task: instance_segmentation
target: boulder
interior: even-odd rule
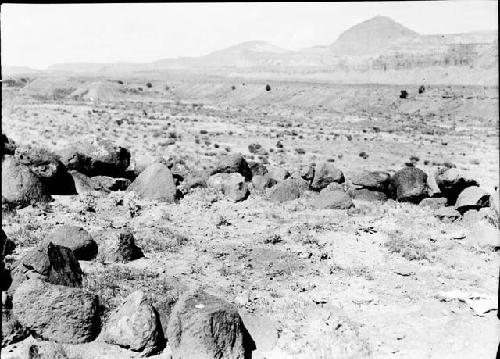
[[[369,202],[383,202],[387,201],[387,196],[384,192],[372,190],[366,188],[363,188],[359,189],[349,190],[349,195],[351,195],[353,199]]]
[[[225,173],[238,173],[242,175],[245,179],[247,181],[251,180],[252,176],[252,172],[250,169],[248,164],[241,154],[236,153],[222,156],[218,161],[214,169],[210,174]]]
[[[439,189],[442,195],[448,199],[448,205],[454,205],[457,199],[459,194],[466,188],[472,186],[478,186],[478,182],[455,168],[448,168],[438,171],[435,177],[436,182]]]
[[[429,197],[427,181],[427,174],[423,171],[414,167],[405,167],[395,173],[391,179],[390,190],[394,198],[401,202],[419,203],[424,198]]]
[[[12,310],[8,309],[2,308],[2,323],[1,327],[2,331],[2,348],[8,345],[13,344],[22,340],[28,337],[29,335],[28,331],[26,330],[12,314]]]
[[[68,170],[75,170],[88,176],[96,176],[100,175],[114,177],[125,177],[125,173],[130,163],[130,152],[125,148],[116,146],[109,141],[100,139],[84,139],[68,146],[60,151],[60,158],[62,162]]]
[[[135,244],[135,240],[132,233],[126,231],[121,233],[120,233],[117,247],[110,257],[110,260],[114,262],[127,262],[138,259],[144,257],[142,250]]]
[[[255,344],[244,325],[240,316],[234,306],[219,298],[200,291],[185,293],[175,305],[171,315],[167,330],[167,336],[172,352],[172,359],[190,358],[195,359],[242,359],[251,358],[252,352],[255,348]]]
[[[48,240],[54,244],[72,249],[76,259],[81,260],[90,260],[96,257],[98,250],[97,244],[89,233],[81,227],[72,225],[64,225],[57,228],[48,236]]]
[[[73,288],[48,283],[38,278],[33,278],[23,282],[16,290],[13,297],[13,311],[20,324],[31,332],[44,339],[64,343],[76,344],[91,341],[97,336],[100,326],[97,296],[89,293],[79,288]]]
[[[258,192],[262,192],[269,188],[273,187],[277,182],[271,178],[266,174],[264,175],[254,175],[252,178],[252,182],[254,189]]]
[[[173,203],[177,197],[177,189],[174,182],[173,176],[168,167],[160,163],[155,163],[142,172],[127,189],[127,191],[133,191],[140,197],[144,199],[160,201],[161,202]]]
[[[290,172],[284,168],[280,167],[271,167],[268,173],[268,177],[277,182],[283,181],[284,180],[290,177]]]
[[[199,173],[191,172],[186,177],[178,187],[179,190],[184,194],[188,193],[194,189],[197,188],[206,188],[207,186],[208,175],[205,173],[197,172]]]
[[[278,183],[270,189],[268,193],[270,201],[277,203],[281,203],[293,200],[298,198],[302,196],[307,190],[309,186],[307,182],[301,179],[291,178],[286,180],[285,180]]]
[[[72,176],[68,173],[66,168],[56,155],[44,149],[27,146],[21,146],[16,148],[14,156],[17,162],[28,167],[40,180],[47,188],[50,194],[57,195],[72,195],[77,193]]]
[[[497,216],[500,216],[500,195],[498,189],[491,195],[490,200],[490,205],[491,209],[495,212]]]
[[[353,202],[350,196],[346,193],[342,191],[323,190],[316,196],[312,199],[311,203],[314,208],[321,209],[348,209],[354,207]]]
[[[300,177],[310,183],[314,180],[315,170],[315,165],[311,164],[310,165],[303,167],[300,170]]]
[[[477,186],[471,186],[464,189],[459,195],[457,199],[455,204],[455,208],[462,214],[468,210],[473,209],[478,210],[483,207],[487,207],[489,205],[489,201],[490,195],[486,191],[481,188]]]
[[[4,134],[2,133],[2,157],[3,159],[4,155],[14,155],[16,147],[16,145],[14,141],[10,139]]]
[[[331,183],[322,190],[323,191],[340,191],[347,192],[348,188],[345,183],[340,183],[334,182],[332,183]]]
[[[390,177],[389,173],[384,172],[380,171],[364,171],[351,175],[350,181],[354,187],[354,188],[359,189],[363,188],[374,191],[378,191],[386,193],[388,189],[390,182]]]
[[[268,171],[268,170],[264,164],[260,162],[248,162],[248,164],[252,174],[252,178],[257,175],[264,175],[269,172]]]
[[[155,155],[147,154],[140,155],[135,155],[128,168],[128,171],[134,173],[135,178],[148,167],[155,163],[162,163],[168,167],[168,162],[164,157]]]
[[[5,268],[5,256],[12,254],[15,248],[15,244],[12,240],[8,239],[3,229],[1,229],[0,236],[0,289],[3,291],[7,290],[11,283],[11,279],[10,270]]]
[[[126,298],[123,304],[112,312],[106,324],[103,329],[102,337],[105,342],[123,347],[142,354],[146,356],[159,352],[165,347],[165,341],[162,327],[157,312],[143,292],[139,291],[135,291]]]
[[[244,178],[241,174],[237,173],[218,173],[213,175],[208,179],[207,183],[209,187],[222,191],[226,197],[235,202],[241,201],[247,198],[249,193],[248,186]]]
[[[452,222],[457,220],[461,218],[461,214],[455,209],[452,207],[442,207],[435,210],[434,215],[436,217],[442,221],[448,222]]]
[[[34,274],[42,277],[50,283],[71,287],[81,287],[83,274],[79,264],[73,253],[69,248],[53,244],[49,243],[43,243],[24,254],[16,264],[12,271],[12,283],[8,291],[12,292],[23,282]]]
[[[423,207],[427,207],[431,209],[438,209],[446,206],[448,199],[444,197],[434,197],[432,198],[424,198],[419,204],[419,206]]]
[[[69,173],[73,180],[75,188],[76,193],[81,194],[90,193],[94,191],[98,191],[106,193],[110,193],[112,191],[123,191],[127,189],[131,182],[129,179],[123,178],[117,178],[113,177],[101,176],[89,177],[83,174],[76,171],[70,171]]]
[[[311,184],[311,189],[318,191],[322,190],[322,189],[327,187],[329,184],[334,182],[339,183],[343,183],[345,179],[343,173],[338,169],[330,162],[324,162],[316,167],[314,176],[313,180]]]
[[[3,260],[6,255],[9,255],[13,253],[16,247],[15,242],[8,238],[7,237],[3,229],[0,229],[0,252],[2,260]]]
[[[39,202],[49,202],[53,200],[48,189],[32,171],[26,166],[19,164],[12,156],[8,156],[2,163],[2,204],[7,204],[10,206],[21,208]]]

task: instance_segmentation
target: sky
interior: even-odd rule
[[[2,66],[25,66],[41,69],[56,63],[91,62],[150,62],[165,58],[173,58],[181,56],[199,56],[246,41],[262,40],[290,50],[333,43],[340,34],[351,26],[378,15],[388,16],[405,26],[422,34],[455,33],[485,30],[498,30],[498,1],[494,0],[446,1],[324,3],[240,3],[94,4],[39,5],[35,4],[3,4],[0,9]]]

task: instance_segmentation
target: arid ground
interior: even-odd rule
[[[14,241],[17,249],[5,261],[11,264],[62,224],[79,225],[89,232],[99,246],[99,254],[92,261],[79,261],[84,273],[84,288],[98,295],[103,307],[103,320],[134,290],[141,289],[151,297],[160,315],[167,315],[178,297],[185,289],[199,287],[235,305],[256,345],[252,358],[494,358],[498,346],[499,324],[497,313],[499,227],[471,211],[454,221],[439,219],[431,207],[395,201],[372,202],[355,199],[351,209],[318,209],[313,206],[315,192],[281,204],[269,200],[266,193],[252,191],[246,200],[235,202],[210,187],[189,189],[178,203],[161,203],[142,199],[127,191],[58,196],[46,205],[30,206],[3,214],[2,226],[8,238]],[[342,171],[346,179],[363,170],[395,173],[409,163],[427,172],[431,194],[440,192],[434,180],[438,169],[452,164],[475,180],[492,195],[499,183],[499,139],[498,87],[431,85],[419,94],[418,85],[340,85],[324,81],[278,81],[202,75],[172,71],[158,76],[88,77],[38,76],[20,84],[2,87],[2,132],[17,144],[41,147],[54,152],[88,135],[106,139],[131,151],[131,166],[139,169],[162,158],[183,173],[208,170],[225,153],[241,153],[245,159],[294,173],[313,163],[328,161]],[[134,358],[141,354],[98,340],[83,344],[64,344],[60,349],[69,358]],[[123,229],[128,227],[145,256],[125,264],[109,262],[105,255]],[[2,358],[24,358],[30,344],[38,343],[41,353],[49,343],[30,337],[2,348]],[[248,151],[251,144],[262,145],[259,154]],[[399,98],[403,89],[409,93],[408,98]],[[167,348],[158,357],[169,357]]]

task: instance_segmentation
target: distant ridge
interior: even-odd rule
[[[315,46],[296,51],[284,49],[265,41],[248,41],[238,44],[197,57],[184,57],[164,59],[149,63],[83,63],[57,64],[49,67],[48,72],[83,73],[118,73],[183,69],[191,69],[199,71],[218,69],[255,69],[259,71],[280,71],[287,69],[295,71],[306,68],[322,69],[329,71],[407,70],[427,67],[470,66],[478,65],[482,68],[496,69],[498,62],[498,31],[478,31],[469,33],[422,35],[385,16],[377,16],[351,27],[342,33],[332,44],[325,46]]]

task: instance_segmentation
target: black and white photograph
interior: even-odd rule
[[[0,7],[1,55],[2,211],[0,283],[2,294],[1,359],[383,359],[491,359],[500,357],[500,264],[498,0],[450,0],[436,1],[133,3],[2,3]]]

